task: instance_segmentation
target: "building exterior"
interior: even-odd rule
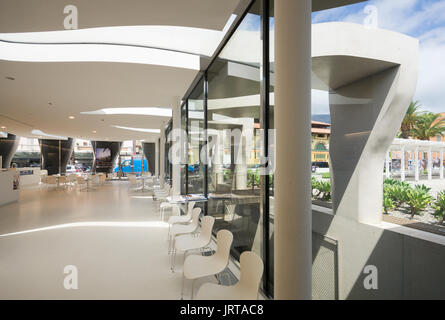
[[[53,33],[40,34],[41,31],[62,31],[62,19],[54,14],[60,7],[40,4],[30,7],[27,0],[8,1],[0,32],[11,33],[8,41],[0,42],[0,63],[10,73],[0,88],[9,93],[0,96],[4,115],[0,124],[15,135],[33,136],[47,132],[56,154],[47,148],[45,158],[52,153],[60,169],[63,158],[71,155],[73,138],[83,137],[93,141],[93,152],[108,145],[114,154],[106,158],[131,157],[138,153],[135,143],[121,148],[122,141],[143,141],[156,144],[156,167],[161,189],[174,199],[182,195],[205,200],[196,204],[205,216],[215,217],[213,233],[228,229],[234,237],[228,250],[235,265],[247,250],[262,258],[264,270],[260,286],[264,296],[277,299],[437,299],[445,296],[445,240],[382,221],[383,162],[417,86],[419,42],[410,36],[370,26],[343,22],[311,24],[312,12],[363,2],[360,0],[132,1],[125,12],[108,0],[77,0],[90,14],[82,16],[82,28],[89,29],[68,39],[63,37],[71,33],[64,29],[61,38],[51,38]],[[163,252],[168,224],[143,218],[143,225],[150,231],[129,240],[131,248],[142,245],[131,256],[121,252],[116,258],[131,257],[132,270],[124,263],[118,274],[128,275],[123,281],[131,285],[151,283],[139,280],[147,274],[171,275],[167,269],[156,274],[153,269],[168,258],[146,253],[153,248],[146,235],[156,235],[159,252]],[[80,214],[93,214],[99,210],[108,225],[108,211],[114,210],[103,201],[117,199],[126,206],[116,217],[120,232],[106,232],[109,242],[106,249],[110,259],[123,239],[137,232],[138,222],[126,221],[132,217],[132,209],[145,209],[153,218],[159,206],[149,198],[132,195],[125,184]],[[42,285],[33,287],[39,298],[46,293],[47,279],[55,279],[65,298],[71,293],[57,282],[63,271],[48,274],[46,267],[19,269],[19,287],[10,280],[15,269],[9,258],[23,256],[14,252],[4,259],[9,265],[5,296],[21,295],[34,281],[22,281],[25,273],[29,279],[46,280]],[[332,208],[313,206],[311,192],[311,159],[329,161],[332,185]],[[311,88],[328,92],[332,125],[311,121]],[[41,237],[47,242],[75,240],[67,246],[61,246],[70,256],[86,260],[76,243],[81,237],[64,237],[64,233],[80,228],[57,228],[54,232],[57,238]],[[123,35],[108,29],[109,26],[148,26],[151,37],[131,32]],[[378,269],[378,291],[366,286],[369,270]],[[103,247],[80,241],[98,249],[94,254],[98,262],[84,265],[86,270],[93,269],[102,261]],[[177,290],[180,278],[174,276],[156,288]],[[10,237],[8,247],[20,249],[17,238],[35,239],[32,231],[23,237]],[[5,141],[1,153],[9,159],[14,141]],[[110,42],[105,45],[96,42],[105,31]],[[61,204],[57,224],[63,223],[65,204]],[[182,128],[186,134],[174,138],[169,133]],[[14,76],[24,78],[30,85],[15,81]],[[79,199],[94,198],[94,191]],[[76,298],[85,298],[81,289]],[[39,116],[31,112],[38,106]],[[20,267],[29,267],[19,259]]]
[[[311,144],[312,153],[311,154],[312,162],[329,162],[329,140],[331,131],[330,128],[330,124],[316,121],[312,121],[312,125],[311,132],[312,133]]]

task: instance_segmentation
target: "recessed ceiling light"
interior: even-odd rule
[[[6,129],[6,127],[5,126],[1,126],[0,128],[2,129]]]
[[[13,81],[14,80],[16,79],[14,77],[6,76],[5,79]]]
[[[70,116],[67,118],[71,119],[75,119],[75,116]]]
[[[91,132],[94,134],[96,134],[98,132],[94,130],[94,131]]]

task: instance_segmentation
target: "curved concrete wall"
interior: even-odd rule
[[[38,141],[41,146],[42,162],[41,169],[48,170],[48,175],[59,174],[66,174],[66,167],[73,151],[74,145],[74,141],[71,137],[66,140],[58,140],[42,139]]]
[[[11,164],[11,161],[17,149],[20,139],[21,138],[17,136],[12,134],[7,134],[9,135],[5,138],[0,138],[0,156],[2,156],[2,168],[9,168]]]
[[[155,171],[156,171],[155,167],[156,163],[156,144],[154,143],[142,143],[143,151],[146,158],[148,162],[148,171],[151,172],[152,175],[155,175]]]
[[[119,155],[122,144],[122,142],[97,141],[93,141],[90,143],[92,143],[94,155],[93,172],[98,172],[111,173],[113,169],[113,165]],[[96,166],[96,149],[99,148],[109,148],[111,151],[111,165],[108,167],[104,167],[100,168]]]
[[[333,189],[333,203],[335,213],[366,223],[377,223],[381,222],[382,202],[383,168],[385,155],[395,136],[405,113],[414,95],[418,77],[418,40],[395,32],[378,29],[371,29],[361,25],[345,23],[327,23],[313,26],[314,40],[312,47],[313,51],[313,87],[330,91],[329,99],[332,122],[330,142],[331,174]]]

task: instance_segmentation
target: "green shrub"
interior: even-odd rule
[[[312,177],[312,188],[311,192],[314,199],[320,199],[324,201],[330,201],[332,197],[331,196],[331,183],[328,181],[317,180],[316,178]]]
[[[409,189],[406,194],[407,196],[407,200],[406,202],[410,209],[411,219],[413,219],[414,215],[418,215],[419,214],[430,205],[433,199],[431,195],[427,192],[421,188],[412,188],[414,189]]]
[[[422,185],[416,185],[415,184],[414,189],[418,189],[424,191],[428,193],[431,189],[431,188],[424,186],[426,185],[420,184]]]
[[[316,178],[312,177],[312,182],[311,193],[313,197],[313,198],[317,198],[320,193],[319,186],[319,182]]]
[[[383,210],[385,214],[388,214],[388,211],[393,210],[395,208],[395,204],[391,198],[386,194],[384,194],[383,199]]]
[[[319,181],[318,188],[318,189],[320,192],[320,193],[319,197],[324,201],[330,201],[331,199],[331,183],[328,181]]]
[[[390,198],[396,207],[400,207],[403,203],[407,203],[408,200],[407,193],[411,188],[408,183],[407,185],[403,184],[398,183],[394,184],[388,184],[384,186],[384,194],[386,194],[388,198]]]
[[[436,200],[433,204],[432,206],[434,210],[435,210],[433,214],[439,222],[439,224],[443,224],[445,216],[445,189],[437,194]]]
[[[324,172],[326,173],[322,173],[322,175],[321,175],[323,179],[330,179],[330,173],[328,172]]]

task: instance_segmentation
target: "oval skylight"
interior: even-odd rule
[[[148,107],[125,107],[123,108],[105,108],[93,111],[84,112],[80,112],[80,114],[93,115],[142,115],[153,116],[172,117],[172,111],[170,108]]]
[[[126,127],[122,126],[112,125],[112,127],[116,127],[115,128],[127,130],[140,132],[151,133],[160,133],[160,129],[154,129],[144,128],[140,128]]]
[[[109,62],[146,64],[189,69],[196,70],[200,70],[200,58],[198,55],[152,48],[116,45],[96,44],[30,44],[12,43],[0,41],[0,60],[30,62]]]

